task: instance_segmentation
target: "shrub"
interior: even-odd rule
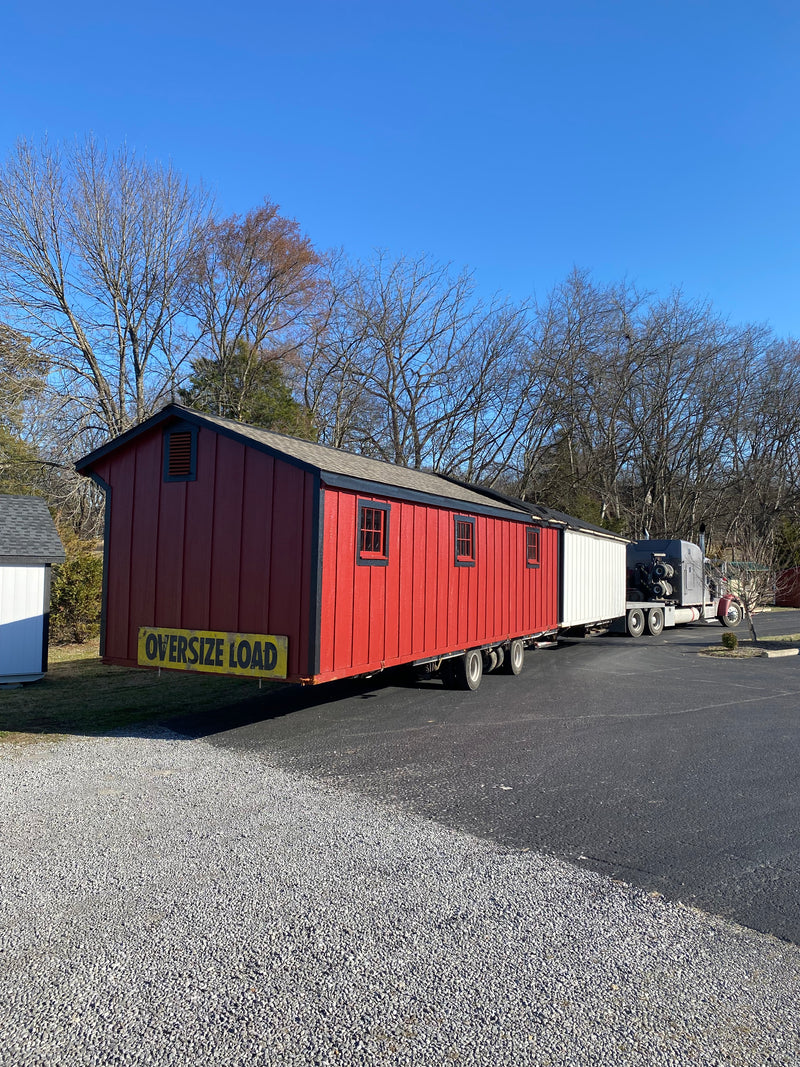
[[[99,634],[102,597],[102,579],[103,565],[101,556],[82,551],[56,568],[51,591],[50,622],[50,637],[54,644],[81,643]]]
[[[726,631],[722,636],[722,645],[727,649],[731,651],[736,650],[738,643],[738,638],[736,634],[730,631]]]

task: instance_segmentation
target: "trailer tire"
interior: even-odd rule
[[[456,688],[473,691],[477,690],[480,685],[483,674],[483,657],[480,649],[470,649],[463,655],[452,660],[453,668],[453,674]]]
[[[525,651],[524,642],[520,639],[515,639],[511,641],[508,653],[503,664],[503,669],[506,673],[517,676],[521,673],[524,665],[524,655]]]
[[[647,632],[653,636],[657,636],[661,634],[664,628],[664,613],[662,608],[651,608],[647,614]]]
[[[645,615],[643,609],[636,607],[628,610],[626,620],[626,627],[628,635],[632,637],[639,637],[643,634],[645,627]]]
[[[723,627],[730,628],[737,628],[742,621],[743,613],[741,605],[734,601],[731,601],[725,614],[719,617]]]

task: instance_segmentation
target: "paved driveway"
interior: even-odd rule
[[[201,720],[176,722],[176,727],[227,748],[259,752],[265,760],[426,815],[441,822],[517,848],[543,850],[800,944],[800,657],[719,662],[696,654],[703,645],[719,644],[722,628],[699,626],[636,641],[612,636],[564,643],[556,650],[528,652],[521,677],[488,675],[477,693],[446,692],[437,680],[411,686],[395,675],[356,683],[336,683],[313,690],[282,690]],[[800,611],[765,617],[763,633],[800,631]]]

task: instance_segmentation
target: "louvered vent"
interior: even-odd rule
[[[174,432],[168,436],[168,477],[173,478],[190,478],[192,471],[192,432]]]

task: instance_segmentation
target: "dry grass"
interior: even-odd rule
[[[0,742],[28,743],[33,740],[67,734],[101,734],[167,718],[179,713],[201,711],[242,701],[258,694],[258,683],[254,680],[185,672],[144,670],[103,665],[98,654],[97,640],[86,644],[50,648],[50,670],[40,681],[12,689],[0,689]]]
[[[714,647],[702,649],[699,653],[700,655],[714,658],[731,659],[743,659],[760,657],[761,653],[760,650],[752,647],[739,647],[734,650],[716,646]]]
[[[735,650],[730,650],[720,646],[714,646],[702,649],[698,654],[709,657],[727,659],[741,659],[761,657],[763,650],[772,650],[785,649],[800,645],[800,632],[786,635],[773,636],[760,640],[755,645],[750,637],[740,638],[738,646]]]

